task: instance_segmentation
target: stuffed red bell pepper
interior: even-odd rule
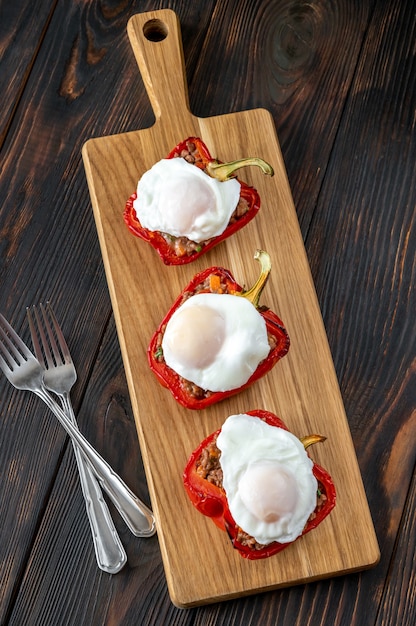
[[[246,291],[236,282],[229,271],[220,267],[211,267],[197,274],[179,296],[153,335],[148,350],[148,359],[150,367],[162,385],[168,388],[179,403],[190,409],[202,409],[241,391],[267,373],[289,350],[289,337],[283,323],[276,314],[264,306],[259,306],[259,298],[271,270],[270,258],[267,252],[258,250],[255,255],[261,266],[260,276],[252,288]]]
[[[265,174],[273,175],[273,168],[260,158],[248,158],[224,164],[211,157],[206,146],[199,138],[190,137],[176,146],[166,158],[158,162],[141,177],[136,190],[127,201],[124,212],[124,220],[132,233],[152,245],[167,266],[189,263],[240,229],[255,217],[260,207],[260,199],[256,190],[232,175],[239,168],[251,165],[259,166]]]
[[[300,537],[317,527],[335,506],[336,494],[333,482],[327,471],[312,461],[305,450],[310,444],[326,440],[321,435],[312,435],[298,440],[277,416],[264,410],[255,410],[244,414],[230,416],[221,428],[206,438],[190,456],[183,474],[183,480],[186,491],[192,503],[200,513],[211,518],[218,527],[227,532],[235,549],[245,558],[254,560],[269,557],[283,550]]]

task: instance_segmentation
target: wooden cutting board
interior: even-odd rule
[[[128,34],[157,120],[151,128],[90,140],[83,147],[83,157],[147,478],[170,595],[175,606],[186,607],[209,603],[367,568],[378,562],[379,550],[333,364],[272,117],[264,108],[202,119],[192,115],[189,108],[180,31],[176,15],[170,9],[135,15],[128,24]],[[310,449],[312,458],[330,472],[337,487],[337,505],[329,517],[316,529],[275,557],[259,561],[246,561],[233,550],[225,534],[194,509],[188,501],[182,485],[182,473],[188,456],[204,437],[221,426],[227,416],[259,408],[278,414],[298,437],[314,432],[327,435],[327,441]],[[230,270],[241,285],[251,286],[257,277],[260,266],[252,259],[257,247],[270,252],[273,271],[260,300],[283,318],[291,339],[289,354],[264,378],[244,392],[213,407],[197,412],[181,408],[166,389],[161,387],[147,365],[146,351],[152,334],[176,298],[196,272],[217,264]],[[123,221],[123,208],[142,174],[187,136],[201,136],[213,156],[223,161],[258,155],[274,166],[275,177],[269,178],[253,167],[240,172],[240,178],[258,189],[263,203],[257,218],[236,235],[191,264],[180,267],[166,267],[149,245],[130,234]]]

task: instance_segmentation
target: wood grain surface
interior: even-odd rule
[[[113,577],[98,570],[72,449],[61,427],[37,399],[13,389],[0,374],[0,626],[122,626],[240,626],[252,623],[267,626],[413,626],[416,622],[416,589],[414,573],[416,424],[415,415],[415,269],[416,145],[415,138],[416,82],[414,46],[416,22],[414,0],[346,0],[305,2],[301,0],[78,0],[71,2],[13,0],[0,2],[0,81],[3,96],[0,117],[0,311],[29,342],[24,307],[50,299],[67,338],[79,374],[72,395],[81,430],[138,495],[150,503],[134,418],[81,153],[82,145],[92,137],[115,135],[150,127],[156,120],[126,33],[128,19],[138,12],[172,8],[180,18],[191,112],[201,118],[260,108],[270,111],[277,132],[360,469],[381,552],[380,563],[368,570],[183,610],[174,607],[169,596],[158,537],[142,540],[133,537],[113,507],[114,521],[128,555],[127,567]],[[249,282],[258,270],[250,249],[241,280]],[[329,454],[323,445],[315,453]]]
[[[379,551],[355,454],[278,141],[270,114],[264,108],[201,119],[190,113],[179,24],[172,10],[135,15],[129,22],[128,32],[157,121],[149,129],[89,140],[84,147],[83,155],[117,328],[150,491],[171,599],[177,606],[187,607],[366,568],[378,562]],[[338,491],[336,511],[318,529],[276,557],[258,562],[248,562],[232,551],[226,536],[191,507],[182,488],[182,472],[189,454],[207,434],[217,429],[228,415],[261,407],[278,414],[299,437],[314,431],[327,435],[328,441],[311,455],[332,474]],[[204,411],[192,412],[179,406],[165,389],[161,388],[148,368],[146,351],[151,336],[177,296],[197,271],[216,264],[230,269],[240,284],[252,284],[257,270],[251,258],[258,247],[268,250],[272,259],[272,273],[262,300],[282,317],[292,340],[289,354],[266,377],[243,394]],[[122,219],[125,200],[132,194],[141,175],[187,136],[201,136],[212,154],[227,162],[248,155],[260,156],[273,165],[275,176],[271,179],[256,171],[244,172],[244,179],[258,189],[263,204],[259,216],[241,232],[194,263],[181,268],[165,267],[151,247],[130,235]]]

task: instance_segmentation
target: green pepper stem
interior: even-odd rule
[[[240,292],[239,295],[248,299],[257,309],[260,296],[269,276],[271,269],[271,262],[269,254],[265,251],[257,249],[254,255],[254,259],[258,260],[261,266],[261,272],[256,282],[249,290]]]
[[[305,450],[306,449],[311,445],[316,444],[314,443],[324,442],[326,439],[326,437],[316,434],[311,434],[313,435],[306,436],[302,438],[300,438],[300,440],[304,446]]]
[[[210,161],[206,166],[206,172],[211,176],[223,182],[229,179],[236,170],[248,166],[259,166],[265,174],[272,176],[274,175],[274,171],[271,165],[270,165],[262,159],[255,157],[241,159],[227,163],[220,163],[217,161]]]

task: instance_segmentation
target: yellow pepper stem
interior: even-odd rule
[[[272,176],[274,175],[274,171],[271,165],[270,165],[262,159],[255,157],[241,159],[227,163],[220,163],[217,161],[210,161],[205,168],[207,173],[212,177],[217,179],[223,182],[229,179],[235,171],[243,167],[250,166],[255,166],[260,167],[265,174]]]
[[[327,437],[316,434],[311,434],[313,435],[309,435],[302,438],[300,438],[300,440],[304,446],[305,450],[306,449],[311,445],[315,444],[316,443],[323,442],[327,439],[325,438]]]
[[[254,255],[254,259],[258,260],[261,266],[261,272],[256,282],[249,290],[240,292],[239,294],[235,294],[247,298],[257,309],[260,296],[269,276],[271,269],[271,262],[269,254],[265,251],[257,249]]]

